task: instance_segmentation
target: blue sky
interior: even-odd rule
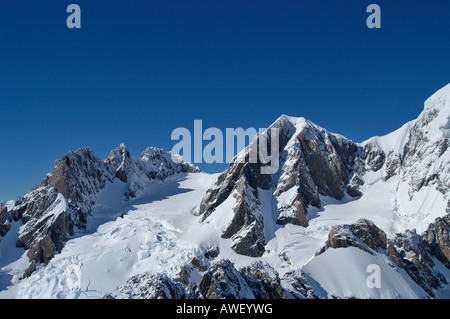
[[[337,0],[309,1],[226,0],[90,1],[44,1],[0,0],[0,201],[15,199],[41,180],[52,168],[54,161],[72,149],[89,146],[102,158],[123,141],[135,156],[150,145],[170,150],[175,143],[170,138],[172,130],[178,127],[193,129],[194,119],[202,119],[204,128],[211,127],[266,127],[282,114],[305,117],[333,132],[338,132],[358,142],[373,136],[389,133],[419,114],[426,98],[450,81],[450,18],[450,2],[446,0],[420,1]],[[366,8],[372,2],[381,6],[382,29],[373,30],[366,27]],[[68,29],[66,8],[71,2],[81,6],[81,29]],[[210,172],[223,170],[225,165],[198,165],[204,170]]]

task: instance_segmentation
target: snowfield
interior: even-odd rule
[[[52,259],[49,264],[39,269],[28,278],[20,280],[17,275],[11,278],[12,285],[0,293],[0,298],[100,298],[132,276],[147,271],[172,274],[178,271],[180,266],[188,261],[199,252],[202,239],[198,234],[200,226],[198,218],[191,213],[193,203],[198,203],[206,190],[214,180],[215,176],[201,173],[178,175],[164,182],[155,182],[147,189],[147,193],[134,202],[127,203],[123,199],[123,188],[114,184],[109,185],[100,195],[86,229],[78,232],[67,243],[63,250]],[[26,256],[21,256],[17,261],[10,263],[2,268],[3,278],[7,274],[19,274],[24,271]],[[7,236],[13,236],[12,230]],[[6,284],[3,280],[3,289]]]

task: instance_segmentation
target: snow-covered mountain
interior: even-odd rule
[[[234,239],[236,252],[258,257],[263,254],[266,237],[272,237],[270,228],[275,220],[277,224],[308,225],[308,211],[322,208],[328,200],[356,199],[369,192],[375,184],[386,185],[395,185],[391,199],[394,203],[390,210],[395,214],[396,219],[391,221],[395,231],[403,231],[409,228],[417,228],[423,232],[430,223],[448,209],[448,187],[450,183],[449,119],[450,113],[449,85],[439,91],[425,102],[425,109],[416,120],[408,123],[400,129],[384,137],[375,137],[358,144],[340,135],[331,133],[303,118],[294,118],[283,115],[268,128],[278,128],[280,132],[280,170],[272,176],[260,174],[259,164],[237,161],[243,157],[248,158],[248,153],[257,142],[257,138],[229,164],[229,168],[219,176],[218,181],[203,200],[200,207],[200,213],[205,221],[213,214],[222,214],[220,206],[230,198],[237,198],[236,203],[230,203],[235,212],[222,236]],[[247,238],[255,235],[259,237],[253,239]]]
[[[258,143],[258,136],[232,160],[225,172],[215,175],[203,174],[198,168],[163,150],[149,148],[138,157],[132,157],[123,144],[102,161],[89,148],[67,153],[37,187],[18,199],[0,205],[0,271],[0,297],[65,298],[419,298],[450,297],[450,203],[449,199],[450,173],[450,83],[426,100],[424,110],[418,117],[391,134],[356,143],[338,134],[332,133],[305,119],[282,115],[265,132],[271,144],[270,128],[279,128],[279,170],[272,175],[259,173],[262,164],[249,162],[249,153]],[[380,285],[374,289],[367,282],[374,264],[379,271]]]
[[[75,152],[71,151],[55,162],[53,169],[43,179],[39,186],[31,189],[28,193],[14,201],[10,201],[0,206],[1,236],[5,236],[14,223],[22,222],[16,244],[17,248],[26,248],[30,265],[24,275],[29,276],[36,268],[36,263],[46,263],[63,248],[66,241],[76,230],[84,228],[96,203],[99,192],[104,189],[110,184],[120,184],[124,191],[122,195],[126,199],[134,198],[143,193],[148,183],[154,180],[162,181],[176,174],[201,171],[195,166],[185,162],[177,156],[176,162],[171,158],[176,156],[158,148],[148,148],[138,157],[132,157],[123,143],[117,148],[109,153],[108,158],[103,161],[95,155],[91,148],[82,148]]]

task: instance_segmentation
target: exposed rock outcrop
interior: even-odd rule
[[[434,257],[435,257],[433,250],[427,241],[420,235],[419,235],[414,231],[408,231],[401,234],[397,234],[393,239],[389,241],[386,253],[388,255],[395,265],[405,270],[411,278],[431,296],[435,297],[433,290],[442,287],[443,284],[447,284],[447,280],[435,267]],[[446,262],[448,266],[448,258]]]
[[[130,278],[127,282],[120,286],[113,292],[104,296],[105,299],[186,299],[187,297],[183,285],[174,281],[166,275],[158,275],[146,273],[136,275]]]
[[[359,219],[356,223],[349,225],[340,225],[332,227],[329,233],[328,238],[325,244],[316,254],[316,256],[321,254],[330,248],[337,248],[356,247],[370,253],[374,251],[382,250],[386,249],[387,241],[386,234],[371,221],[364,219]]]
[[[449,268],[450,268],[449,259],[450,261],[450,214],[448,214],[441,218],[436,218],[434,223],[430,224],[428,228],[421,236],[427,241],[430,246],[431,251],[434,256]]]
[[[286,294],[281,286],[278,276],[271,277],[267,272],[264,272],[258,264],[253,264],[252,266],[244,268],[239,271],[235,269],[234,265],[229,260],[225,260],[212,265],[210,269],[204,274],[198,285],[198,289],[201,296],[207,299],[234,299],[238,298],[257,299],[277,299],[286,298]]]

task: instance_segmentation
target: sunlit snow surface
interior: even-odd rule
[[[230,240],[220,238],[221,231],[225,226],[232,208],[235,202],[226,203],[213,213],[217,218],[210,218],[211,222],[200,223],[200,217],[195,215],[196,207],[217,176],[203,173],[194,173],[175,177],[162,183],[154,182],[143,197],[129,203],[122,201],[125,184],[118,183],[109,185],[100,194],[91,219],[86,229],[78,232],[69,240],[61,253],[56,255],[45,267],[41,267],[28,278],[18,279],[27,265],[26,256],[21,249],[13,249],[2,254],[8,254],[8,259],[2,258],[1,298],[101,298],[134,275],[148,271],[173,276],[178,272],[181,266],[214,245],[221,247],[219,258],[229,258],[238,267],[251,264],[256,259],[235,254],[231,249]],[[292,225],[276,226],[266,230],[266,236],[269,240],[265,254],[260,258],[271,264],[281,276],[290,270],[301,269],[311,276],[312,281],[327,292],[321,297],[342,296],[353,296],[365,298],[426,297],[425,293],[403,272],[390,267],[384,255],[373,256],[356,248],[332,249],[317,257],[313,256],[323,244],[332,225],[353,222],[362,217],[371,219],[391,236],[398,231],[399,220],[392,208],[392,203],[384,199],[392,197],[391,189],[384,187],[373,187],[359,200],[325,201],[324,208],[310,213],[310,226],[306,228]],[[382,289],[370,289],[366,286],[367,266],[370,262],[380,264],[382,269]],[[2,241],[5,247],[12,247],[11,242],[19,229],[15,226]]]
[[[0,293],[1,298],[100,298],[133,275],[147,271],[162,272],[172,274],[176,273],[181,265],[187,262],[198,253],[201,238],[198,234],[200,225],[198,217],[191,213],[193,203],[198,203],[216,176],[197,173],[188,175],[180,175],[162,183],[155,182],[147,188],[147,194],[133,202],[127,203],[122,199],[126,184],[117,183],[108,185],[100,194],[86,229],[78,232],[66,244],[61,253],[56,255],[46,266],[39,269],[28,278],[19,280],[18,276],[26,266],[26,254],[17,261],[7,265],[2,264],[2,288],[8,285],[8,280],[15,285]],[[16,238],[18,229],[12,229],[3,241],[6,247],[15,247],[7,244],[6,242],[15,232]],[[19,249],[9,253],[17,258]]]

